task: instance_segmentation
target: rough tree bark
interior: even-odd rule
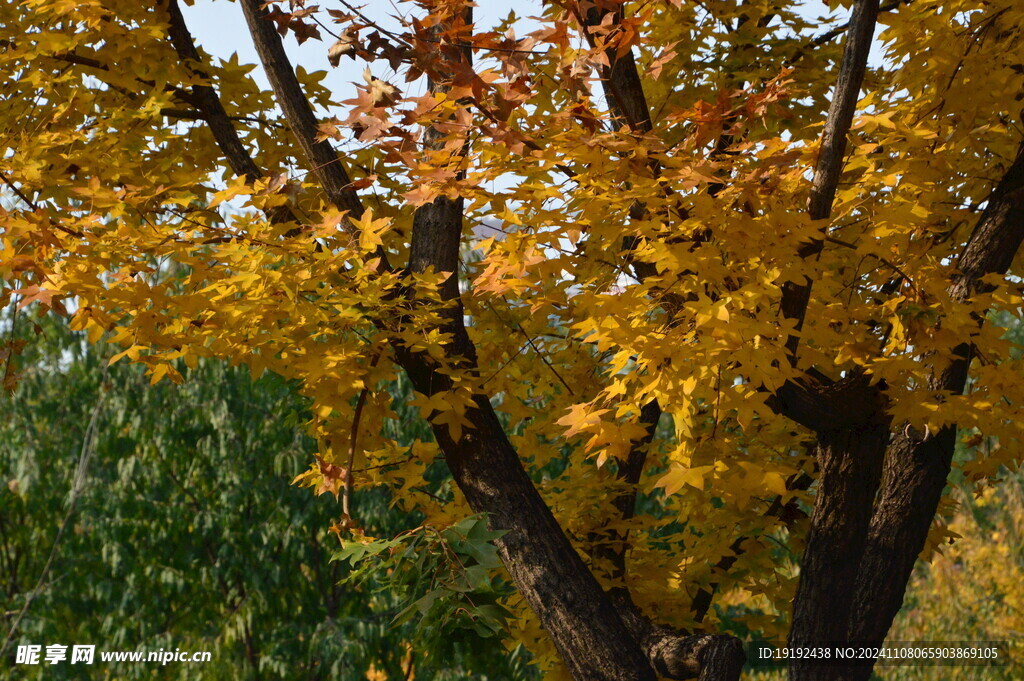
[[[830,216],[845,154],[847,139],[864,77],[879,8],[879,0],[857,0],[854,6],[845,39],[843,55],[840,63],[832,99],[826,119],[808,203],[808,213],[812,220],[827,220]],[[781,307],[783,316],[796,322],[794,330],[800,332],[810,297],[812,282],[790,282],[783,285]],[[824,238],[811,241],[801,249],[800,256],[805,259],[817,255],[823,248]],[[791,356],[796,354],[799,337],[795,332],[786,342]]]
[[[815,454],[819,463],[818,486],[801,568],[799,585],[795,600],[789,642],[791,646],[805,646],[820,643],[841,643],[846,639],[847,621],[854,606],[852,585],[856,579],[859,559],[863,551],[870,522],[872,503],[878,488],[884,451],[889,434],[887,421],[883,419],[856,428],[821,432]],[[790,680],[828,679],[829,670],[801,661],[794,661],[790,666]]]

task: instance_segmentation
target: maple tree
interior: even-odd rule
[[[125,346],[117,357],[148,365],[152,380],[182,380],[173,363],[215,356],[298,380],[315,407],[310,427],[320,454],[301,482],[344,499],[339,535],[363,544],[352,487],[385,485],[437,527],[483,512],[516,593],[511,633],[553,671],[579,679],[738,678],[745,656],[718,603],[747,595],[746,629],[792,643],[881,643],[899,608],[915,561],[951,536],[936,518],[958,439],[989,438],[995,445],[958,465],[966,479],[983,482],[1019,459],[1023,367],[1001,320],[1018,314],[1023,296],[1017,252],[1024,235],[1023,7],[1013,0],[853,1],[821,29],[795,3],[563,0],[540,3],[528,31],[516,38],[514,16],[494,30],[476,27],[466,0],[404,2],[393,26],[381,25],[357,7],[239,1],[271,90],[261,90],[237,59],[216,63],[195,47],[177,2],[35,0],[3,6],[2,180],[10,198],[2,212],[4,303],[59,307],[73,300],[75,328]],[[338,101],[318,73],[292,67],[284,41],[324,39],[324,64],[372,62],[354,100]],[[401,372],[434,436],[402,447],[382,427],[397,417],[388,387]],[[462,495],[443,505],[421,488],[424,471],[441,456]],[[790,679],[868,679],[872,665],[838,668],[796,660]],[[868,62],[876,38],[885,48],[880,65]],[[17,379],[8,346],[5,381]],[[799,559],[779,560],[779,545]]]

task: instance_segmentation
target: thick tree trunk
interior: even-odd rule
[[[856,584],[856,606],[851,616],[849,639],[859,644],[877,646],[883,642],[902,604],[908,582],[917,558],[923,548],[945,485],[954,449],[956,430],[950,426],[923,440],[901,435],[897,437],[888,454],[889,460],[885,474],[884,492],[874,516]],[[872,661],[867,664],[844,669],[839,678],[850,681],[868,681],[874,665]]]
[[[474,425],[455,442],[444,425],[433,428],[454,479],[474,511],[489,513],[490,528],[507,532],[496,542],[509,575],[550,636],[572,676],[579,680],[654,680],[655,673],[609,599],[577,553],[527,475],[487,399],[478,396],[476,406],[465,414]],[[450,388],[442,374],[427,366],[427,358],[402,349],[396,353],[417,391],[430,395]],[[456,340],[447,352],[472,359],[473,353],[464,329],[454,328]]]
[[[791,646],[810,646],[841,643],[846,640],[848,619],[853,607],[854,590],[860,558],[867,538],[873,501],[879,485],[882,463],[889,434],[887,421],[880,419],[858,427],[820,433],[816,455],[819,463],[819,476],[814,508],[801,567],[800,580],[793,611],[793,620],[789,640]],[[834,670],[806,660],[794,660],[790,667],[790,681],[818,681],[833,678]]]

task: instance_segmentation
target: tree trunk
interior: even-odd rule
[[[932,437],[921,440],[902,435],[897,437],[887,456],[884,491],[873,519],[856,586],[856,607],[851,616],[849,639],[860,645],[877,646],[882,644],[903,601],[907,585],[917,558],[925,544],[950,468],[955,441],[956,429],[948,426]],[[841,678],[845,681],[867,681],[871,675],[874,659],[868,663],[844,669]]]
[[[476,407],[465,414],[474,426],[455,442],[444,424],[433,429],[456,483],[474,511],[488,513],[491,529],[507,532],[496,542],[505,566],[518,590],[540,620],[574,679],[581,681],[652,681],[657,677],[635,638],[631,635],[610,600],[572,546],[528,476],[487,399],[477,397]],[[425,367],[426,358],[399,350],[399,361],[406,369],[417,391],[430,395],[447,388],[440,374]],[[473,353],[464,329],[455,329],[456,345],[464,352]]]
[[[799,585],[795,601],[789,641],[790,646],[814,646],[818,644],[837,644],[845,641],[860,558],[867,538],[873,501],[879,485],[882,462],[889,434],[887,422],[879,420],[858,427],[820,433],[816,455],[820,470],[814,508],[802,562]],[[794,660],[790,666],[790,681],[822,681],[833,678],[835,671],[811,660]]]

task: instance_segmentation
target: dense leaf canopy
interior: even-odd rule
[[[990,437],[996,445],[961,466],[968,479],[983,480],[1020,455],[1024,365],[1000,322],[1017,315],[1023,298],[1017,249],[1022,236],[1024,7],[1015,0],[856,2],[851,20],[811,21],[800,4],[783,2],[545,2],[528,22],[474,25],[463,1],[399,2],[401,19],[382,24],[346,3],[327,9],[301,3],[241,2],[273,91],[259,88],[249,65],[213,59],[195,49],[176,3],[34,1],[3,4],[0,113],[4,300],[72,308],[75,327],[123,347],[116,357],[147,365],[152,382],[181,379],[174,363],[219,357],[296,380],[313,403],[310,429],[320,453],[302,482],[345,498],[344,530],[362,542],[358,507],[349,507],[350,487],[384,485],[437,526],[487,511],[525,605],[513,633],[549,661],[559,652],[573,675],[582,664],[533,560],[547,540],[548,508],[603,588],[626,587],[640,610],[688,630],[720,627],[711,595],[747,605],[747,630],[784,637],[808,524],[806,510],[832,483],[807,490],[843,451],[864,447],[867,515],[846,515],[856,539],[839,542],[820,503],[810,542],[862,548],[885,451],[924,444],[951,451],[954,435]],[[324,73],[291,68],[282,45],[328,35],[323,62],[372,64],[351,100],[324,87]],[[387,387],[404,371],[416,390],[411,402],[434,431],[410,445],[389,436],[399,415]],[[465,496],[443,505],[423,490],[423,474],[443,454]],[[878,12],[880,56],[867,61]],[[877,446],[849,442],[876,432]],[[536,505],[521,465],[539,489]]]

